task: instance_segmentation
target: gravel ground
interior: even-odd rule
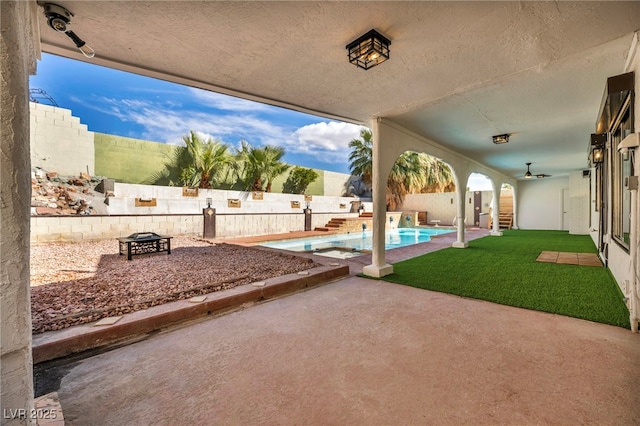
[[[98,320],[105,317],[120,315],[176,300],[227,289],[257,281],[310,269],[316,266],[311,259],[227,244],[212,244],[205,241],[183,237],[174,237],[172,241],[172,254],[160,253],[136,256],[130,261],[118,254],[118,243],[114,240],[72,243],[52,243],[31,245],[31,305],[33,329],[34,334]]]

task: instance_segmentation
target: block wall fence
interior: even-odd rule
[[[31,218],[31,235],[30,239],[32,243],[51,242],[73,242],[93,240],[112,239],[124,237],[137,232],[151,232],[174,236],[180,235],[202,237],[204,223],[202,214],[160,214],[156,215],[65,216],[35,216]],[[283,233],[297,231],[304,231],[304,213],[263,214],[216,214],[216,238],[230,238]],[[324,226],[331,218],[350,217],[357,217],[358,213],[312,213],[312,228]]]

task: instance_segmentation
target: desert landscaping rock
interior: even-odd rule
[[[32,214],[37,215],[87,215],[106,214],[105,195],[93,190],[102,179],[101,177],[93,177],[85,173],[75,176],[61,177],[54,171],[46,171],[36,167],[32,172],[32,193],[31,200]]]
[[[317,266],[312,260],[281,253],[227,244],[215,244],[189,237],[175,237],[172,243],[172,255],[154,254],[137,256],[133,261],[127,261],[126,256],[119,256],[117,240],[106,240],[93,242],[36,244],[31,246],[31,304],[33,333],[39,333],[116,316],[181,299],[188,299],[205,294],[288,274],[304,271]]]

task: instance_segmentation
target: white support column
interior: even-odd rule
[[[35,418],[30,415],[34,407],[33,370],[31,347],[31,328],[29,266],[30,199],[31,193],[30,170],[30,130],[28,82],[29,73],[35,73],[38,39],[34,36],[37,6],[34,1],[0,1],[1,30],[0,35],[0,94],[2,109],[0,120],[0,197],[2,201],[0,208],[0,308],[1,339],[0,370],[1,382],[0,386],[3,416],[1,421],[3,425],[16,425],[35,424]]]
[[[513,223],[511,229],[515,229],[515,230],[519,229],[518,223],[518,219],[517,204],[518,198],[517,187],[513,185],[512,189],[513,199],[512,198],[513,206]]]
[[[492,180],[493,192],[494,194],[492,204],[492,219],[493,225],[492,230],[490,233],[491,236],[501,236],[503,235],[499,227],[499,201],[501,194],[501,190],[500,192],[501,186],[496,185],[495,181]]]
[[[452,247],[457,248],[467,248],[469,243],[465,241],[465,199],[466,189],[465,185],[459,184],[460,180],[456,178],[456,188],[457,210],[456,216],[457,222],[457,241],[452,244]]]
[[[373,214],[373,239],[372,264],[367,266],[363,267],[363,274],[374,277],[382,277],[393,273],[393,266],[386,263],[385,254],[385,236],[386,214],[386,190],[387,174],[386,169],[383,165],[384,159],[382,152],[381,136],[381,132],[379,119],[373,121],[372,129],[373,137],[372,168]]]

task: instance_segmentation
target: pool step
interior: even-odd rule
[[[373,220],[372,213],[363,213],[360,217],[342,218],[333,218],[326,224],[322,227],[317,227],[313,230],[320,231],[331,231],[337,233],[346,233],[359,231],[363,231],[362,225],[365,224],[366,229],[372,229],[372,222]]]

